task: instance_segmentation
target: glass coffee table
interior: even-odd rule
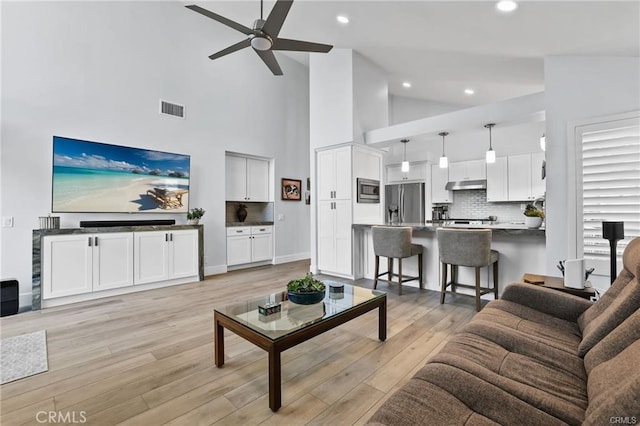
[[[269,408],[275,412],[281,407],[281,352],[286,350],[377,308],[379,312],[378,330],[379,340],[386,341],[386,293],[345,284],[342,292],[332,292],[330,288],[331,281],[324,281],[326,285],[324,301],[311,305],[298,305],[288,301],[286,291],[214,309],[214,343],[215,364],[219,369],[224,363],[224,337],[223,333],[225,328],[268,352],[269,396]],[[259,306],[276,306],[280,304],[280,312],[264,315],[259,312]]]

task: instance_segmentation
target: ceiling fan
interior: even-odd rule
[[[273,53],[274,50],[328,53],[334,46],[324,44],[281,38],[277,38],[294,0],[277,0],[267,19],[263,20],[263,0],[260,1],[261,11],[260,18],[255,20],[252,29],[196,5],[189,5],[185,7],[228,26],[248,36],[247,38],[209,56],[213,60],[242,49],[251,46],[258,55],[264,62],[274,75],[284,75]]]

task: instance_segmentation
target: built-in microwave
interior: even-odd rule
[[[379,180],[375,180],[362,178],[357,178],[357,203],[380,203],[380,184]]]

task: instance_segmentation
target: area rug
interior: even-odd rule
[[[46,335],[45,329],[33,333],[7,338],[0,340],[0,384],[4,384],[13,381],[40,373],[48,370],[47,354]]]

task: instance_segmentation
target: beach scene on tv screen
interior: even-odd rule
[[[53,145],[52,212],[105,212],[116,213],[147,212],[184,213],[188,212],[190,157],[186,155],[72,139],[54,136]]]

